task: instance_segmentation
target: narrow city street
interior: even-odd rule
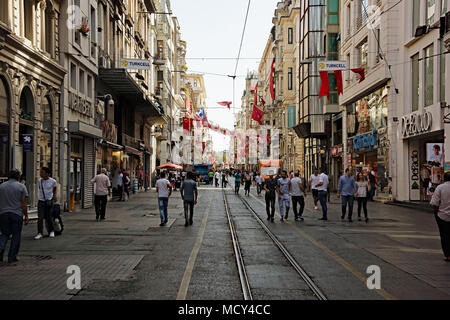
[[[36,225],[34,221],[24,228],[18,264],[0,263],[0,287],[9,289],[0,291],[0,299],[62,299],[147,299],[230,300],[243,298],[229,227],[225,210],[223,189],[209,186],[200,186],[193,227],[185,227],[180,192],[174,192],[169,203],[169,223],[161,228],[155,190],[130,197],[130,202],[109,202],[106,221],[96,222],[93,210],[84,210],[63,215],[65,230],[62,236],[35,241]],[[274,224],[266,221],[264,198],[257,195],[254,187],[250,198],[245,199],[329,300],[344,299],[382,300],[387,299],[450,299],[450,281],[449,264],[443,260],[438,231],[432,213],[377,203],[369,203],[370,222],[341,222],[339,200],[333,195],[328,222],[317,221],[321,213],[314,211],[311,195],[307,196],[307,206],[303,222],[294,222],[292,212],[288,221],[283,223],[276,217]],[[285,299],[310,300],[316,298],[262,229],[230,187],[225,192],[241,249],[245,269],[254,299]],[[367,268],[373,264],[381,268],[381,290],[369,290],[366,284]],[[69,290],[66,284],[68,277],[67,268],[72,265],[79,266],[81,271],[81,290]]]

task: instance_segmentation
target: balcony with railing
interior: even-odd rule
[[[125,146],[131,147],[138,150],[140,149],[142,141],[136,138],[130,136],[124,133],[122,133],[122,144]]]

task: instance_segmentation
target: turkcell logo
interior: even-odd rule
[[[151,67],[151,65],[150,61],[146,60],[134,59],[122,59],[121,62],[121,67],[127,69],[140,69],[149,70]]]

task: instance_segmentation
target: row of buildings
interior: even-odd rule
[[[58,199],[66,210],[91,207],[93,203],[93,187],[90,180],[101,167],[107,167],[115,187],[121,167],[130,172],[131,179],[154,174],[155,167],[171,161],[173,144],[172,129],[182,124],[186,102],[197,108],[201,102],[196,97],[205,90],[198,82],[199,75],[187,75],[186,56],[187,43],[181,39],[179,20],[172,15],[170,0],[2,0],[0,4],[0,181],[12,167],[22,170],[30,196],[30,206],[36,206],[39,170],[43,166],[49,167],[58,183]]]
[[[238,115],[239,125],[242,129],[261,127],[252,118],[254,88],[265,101],[263,126],[280,129],[280,157],[286,170],[299,170],[303,176],[309,177],[315,168],[324,167],[332,178],[332,187],[336,188],[338,176],[349,166],[356,171],[375,171],[377,179],[377,194],[379,198],[403,201],[427,201],[435,186],[442,180],[445,161],[450,162],[450,152],[444,155],[444,150],[450,150],[450,132],[448,100],[450,96],[450,19],[449,0],[417,0],[409,1],[387,0],[287,0],[278,2],[272,22],[272,28],[257,72],[249,73],[243,99],[243,111]],[[338,95],[337,80],[333,72],[329,72],[330,98],[318,98],[321,85],[319,66],[323,61],[343,61],[348,67],[343,72],[343,94]],[[360,76],[351,72],[351,68],[365,68],[365,80],[360,82]],[[272,73],[275,97],[270,95],[270,81]]]

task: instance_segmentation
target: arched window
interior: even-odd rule
[[[42,125],[40,139],[39,143],[40,151],[40,163],[41,167],[44,166],[52,169],[52,141],[53,143],[52,134],[53,127],[52,118],[52,107],[50,101],[48,97],[44,97],[42,103],[42,107],[41,111],[42,115]]]
[[[9,160],[9,112],[9,97],[6,84],[4,80],[0,76],[0,177],[5,177],[10,169]]]

